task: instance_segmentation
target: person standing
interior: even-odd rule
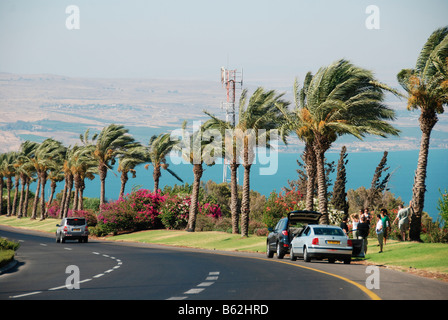
[[[390,229],[390,218],[389,218],[387,210],[383,208],[382,210],[381,208],[381,218],[383,225],[383,231],[384,245],[386,245],[387,239]]]
[[[347,235],[348,237],[349,229],[347,223],[347,216],[344,216],[342,222],[340,224],[341,229],[344,231],[345,235]]]
[[[363,249],[362,249],[365,255],[367,253],[367,249],[368,241],[367,239],[369,234],[370,226],[369,228],[369,223],[367,223],[367,220],[364,215],[363,217],[362,215],[361,220],[358,224],[358,235],[363,241]]]
[[[358,233],[357,226],[358,228],[359,219],[359,215],[357,214],[352,214],[351,217],[352,224],[352,228],[353,238],[356,239],[357,239]]]
[[[383,252],[383,234],[384,236],[383,229],[383,224],[381,219],[381,215],[379,214],[377,214],[377,218],[376,231],[377,236],[380,248],[379,254]]]
[[[403,205],[400,204],[398,207],[399,210],[397,216],[394,221],[393,223],[397,222],[398,220],[398,227],[402,236],[402,240],[406,242],[406,233],[409,229],[409,218],[412,208],[412,201],[410,201],[409,206],[408,208],[404,208]]]

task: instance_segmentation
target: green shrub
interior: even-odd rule
[[[8,240],[4,238],[0,238],[0,250],[11,250],[15,251],[20,247],[20,243],[13,241]]]

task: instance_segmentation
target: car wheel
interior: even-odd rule
[[[269,258],[273,258],[274,252],[270,249],[270,245],[268,241],[267,243],[266,250],[267,257]]]
[[[280,243],[277,243],[277,258],[279,259],[283,259],[283,258],[285,254],[281,247]]]
[[[65,243],[65,237],[64,239],[63,235],[60,236],[60,241],[61,243]]]
[[[351,262],[351,257],[344,259],[344,264],[350,264]]]
[[[333,258],[329,258],[328,261],[330,263],[335,263],[335,259]]]
[[[59,236],[56,232],[56,243],[59,243],[60,241]]]
[[[303,258],[305,262],[310,262],[311,260],[307,251],[307,249],[305,246],[303,254]]]
[[[296,261],[297,259],[298,258],[295,256],[293,251],[293,247],[291,247],[290,254],[290,260],[292,261]]]

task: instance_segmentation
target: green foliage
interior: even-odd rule
[[[439,216],[440,216],[442,220],[441,222],[445,225],[443,226],[448,226],[448,192],[446,188],[444,191],[444,193],[443,194],[439,188],[439,191],[441,196],[438,201],[438,204],[437,208],[439,212]]]
[[[11,250],[15,251],[20,247],[20,243],[13,241],[8,240],[0,237],[0,250]]]

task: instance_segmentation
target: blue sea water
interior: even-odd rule
[[[411,200],[414,175],[417,166],[418,150],[410,151],[389,151],[387,165],[391,168],[387,171],[393,174],[388,186],[391,192],[402,199],[406,204]],[[251,171],[251,189],[267,196],[274,190],[280,192],[284,186],[288,186],[287,181],[297,179],[296,169],[298,169],[297,160],[301,154],[285,153],[278,153],[278,167],[274,175],[259,175],[259,169],[268,166],[255,163]],[[431,149],[429,153],[426,184],[427,190],[425,197],[425,210],[435,220],[438,215],[437,206],[440,195],[439,189],[443,192],[448,186],[448,149]],[[347,182],[346,189],[356,189],[363,185],[369,189],[375,169],[383,156],[383,152],[362,152],[352,153],[348,152],[348,163],[346,167],[347,175]],[[129,179],[125,192],[130,192],[134,186],[141,186],[142,188],[153,189],[152,167],[145,168],[141,165],[137,170],[137,177]],[[106,181],[106,197],[110,200],[117,199],[120,189],[120,174],[113,170],[108,173]],[[213,180],[218,183],[223,182],[223,167],[221,163],[210,167],[204,165],[205,170],[201,181]],[[188,164],[174,164],[168,161],[172,170],[186,182],[191,184],[193,180],[192,166]],[[93,181],[86,181],[86,188],[84,193],[85,197],[99,197],[100,182],[97,176]],[[162,188],[166,185],[181,184],[173,177],[166,171],[162,170],[159,187]],[[336,167],[340,153],[326,153],[327,161],[335,161]],[[239,178],[241,185],[243,178],[243,170],[240,166],[239,173]],[[63,183],[59,183],[57,191],[63,189]],[[333,183],[336,177],[335,171],[332,176]],[[47,183],[48,188],[47,195],[51,192]]]

